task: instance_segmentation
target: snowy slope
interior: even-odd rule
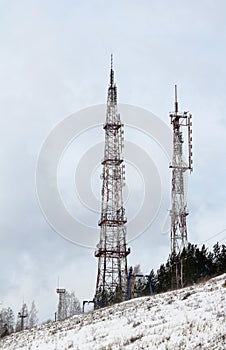
[[[226,273],[205,283],[183,289],[149,297],[144,297],[119,304],[83,315],[78,315],[64,321],[41,326],[29,331],[14,334],[0,341],[0,350],[54,350],[58,349],[63,350],[69,349],[102,350],[124,349],[128,350],[149,349],[154,350],[211,349],[221,350],[226,349],[226,318],[225,311]]]

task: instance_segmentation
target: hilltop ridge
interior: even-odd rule
[[[192,350],[196,349],[209,350],[224,350],[226,341],[225,328],[225,310],[226,302],[225,293],[226,273],[208,281],[182,289],[151,296],[134,299],[85,314],[77,315],[60,322],[54,322],[39,326],[33,329],[10,335],[0,341],[0,349],[5,350],[55,350],[59,349],[90,350],[115,350],[119,349],[134,350],[142,349],[175,350],[183,349]]]

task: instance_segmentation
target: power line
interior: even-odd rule
[[[219,241],[219,243],[225,240],[226,238],[225,236],[224,238]]]
[[[206,240],[199,244],[200,245],[201,245],[209,241],[213,238],[217,236],[226,231],[226,228],[217,233],[212,236],[211,236]]]

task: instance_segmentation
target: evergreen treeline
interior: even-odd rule
[[[175,255],[170,255],[165,265],[162,263],[156,273],[152,270],[150,274],[151,278],[151,287],[153,294],[161,293],[181,287],[185,287],[200,281],[202,278],[209,278],[226,272],[226,246],[217,243],[213,246],[213,250],[209,251],[204,245],[200,248],[193,244],[189,243],[187,247],[183,250],[181,254]],[[133,297],[137,297],[150,295],[150,287],[149,282],[145,279],[140,278],[135,281]]]

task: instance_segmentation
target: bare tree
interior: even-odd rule
[[[138,274],[142,274],[140,266],[140,264],[136,264],[138,265],[135,265],[132,271],[133,271],[133,275],[135,277],[132,277],[130,284],[131,292],[131,298],[135,298],[134,297],[136,293],[135,291],[136,289],[136,285],[137,283],[135,275],[136,276]]]
[[[36,306],[34,300],[32,302],[31,308],[28,314],[28,327],[29,329],[35,327],[38,323],[38,319],[37,315],[38,311],[37,312]]]
[[[70,292],[66,291],[63,295],[59,302],[60,302],[60,307],[58,306],[58,313],[60,308],[60,317],[58,316],[58,320],[62,320],[77,314],[81,313],[81,308],[79,300],[76,298],[75,293],[74,291]]]
[[[12,333],[13,332],[14,332],[15,319],[13,311],[10,307],[6,308],[5,308],[0,311],[0,336],[2,337]]]
[[[73,290],[70,294],[70,292],[66,292],[66,317],[70,317],[76,314],[82,313],[81,312],[81,308],[79,300],[76,298],[75,293]]]

